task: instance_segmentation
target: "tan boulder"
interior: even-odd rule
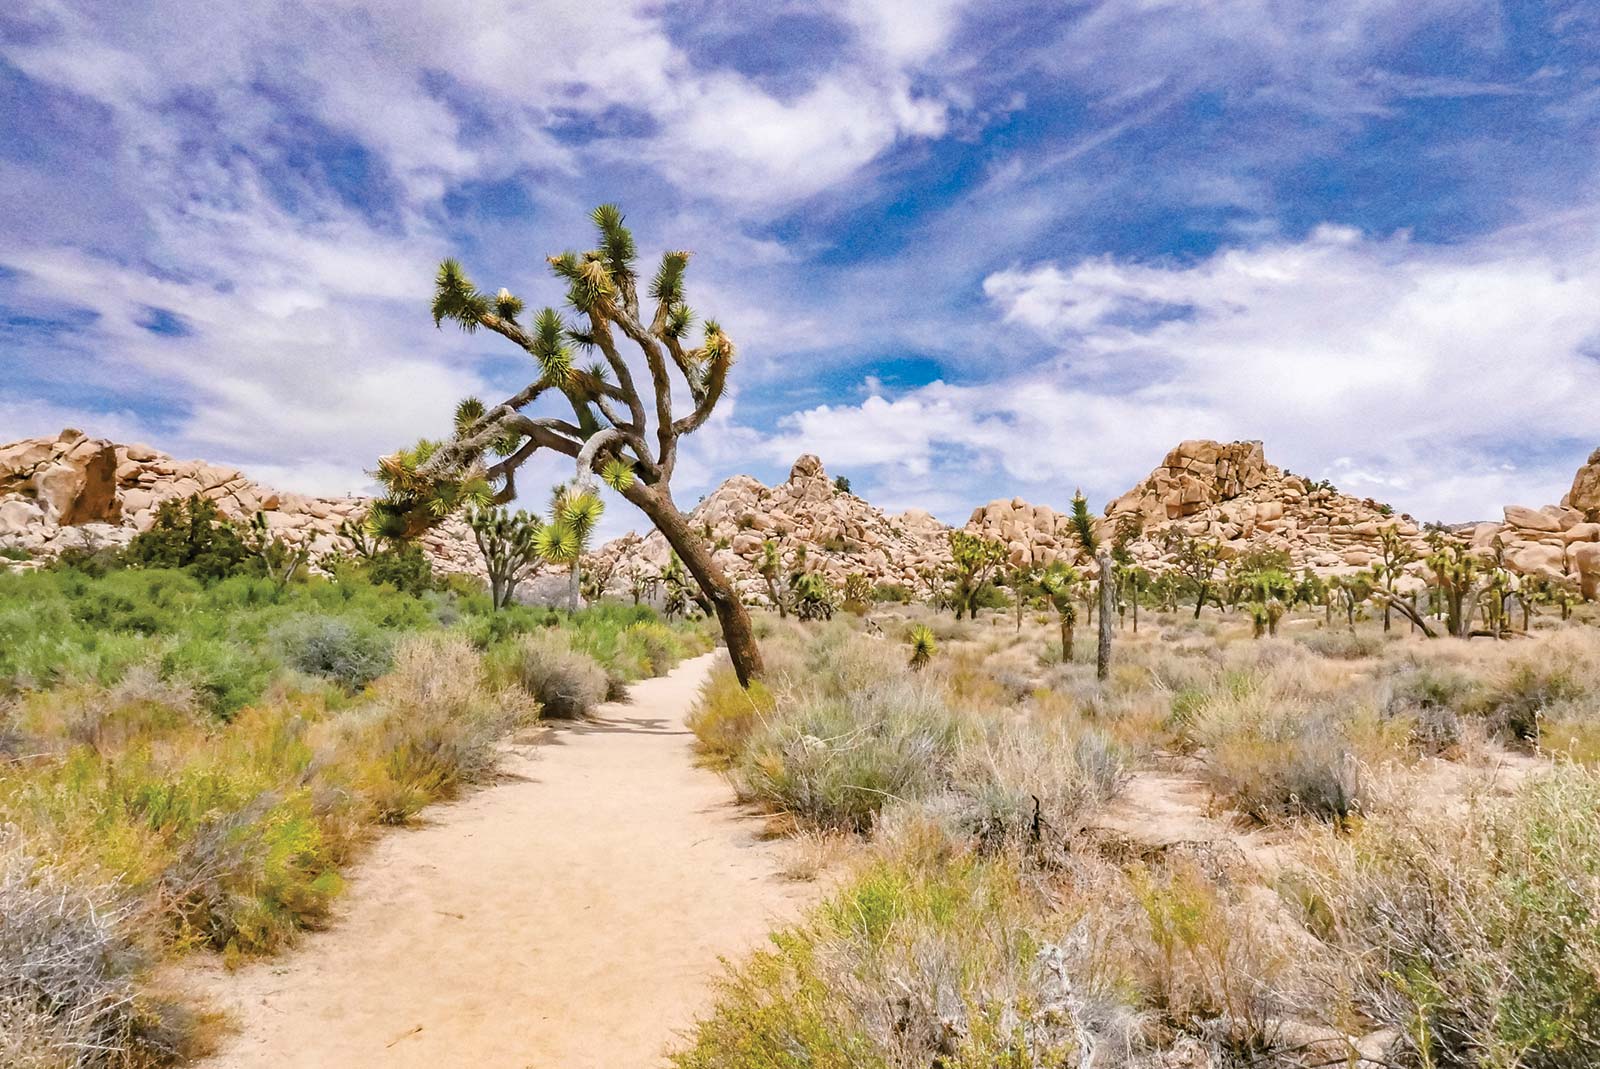
[[[1506,505],[1504,509],[1505,524],[1525,530],[1547,532],[1559,532],[1562,528],[1560,522],[1543,511],[1516,505]]]
[[[1573,525],[1562,533],[1563,540],[1569,544],[1580,542],[1591,542],[1600,541],[1600,523],[1586,522]]]
[[[1506,552],[1506,564],[1511,570],[1524,575],[1532,575],[1544,578],[1559,580],[1566,578],[1567,555],[1563,548],[1542,543],[1525,542],[1512,545]]]
[[[1571,488],[1563,500],[1562,504],[1581,513],[1588,519],[1600,520],[1600,449],[1596,449],[1588,458],[1587,462],[1577,471]]]
[[[1600,599],[1600,543],[1580,543],[1571,548],[1569,556],[1574,571],[1579,578],[1583,596],[1588,599]]]

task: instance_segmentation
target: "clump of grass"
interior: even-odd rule
[[[355,768],[355,782],[379,823],[403,823],[434,800],[452,797],[464,786],[488,781],[496,767],[499,741],[514,726],[534,719],[536,712],[528,697],[519,691],[489,692],[481,664],[464,638],[432,637],[409,641],[398,649],[393,672],[376,684],[376,701],[338,723],[339,748]]]
[[[959,719],[932,683],[902,677],[885,680],[849,699],[822,697],[798,701],[756,730],[734,767],[735,782],[742,796],[788,813],[815,827],[860,832],[869,830],[878,811],[890,800],[923,796],[945,781],[960,730]]]
[[[1304,647],[1322,657],[1339,660],[1357,660],[1375,657],[1383,652],[1387,642],[1380,632],[1355,632],[1339,629],[1326,629],[1303,634],[1298,640]]]
[[[524,636],[516,647],[516,671],[521,688],[540,703],[543,717],[565,719],[586,717],[607,698],[611,685],[606,672],[590,655],[574,649],[566,637],[555,632]]]
[[[1340,669],[1297,657],[1289,645],[1252,655],[1254,663],[1223,672],[1211,687],[1185,695],[1181,736],[1201,753],[1204,776],[1216,794],[1238,810],[1263,821],[1303,814],[1343,821],[1361,807],[1361,765],[1403,756],[1413,727],[1409,721],[1386,715],[1371,684],[1359,685]]]

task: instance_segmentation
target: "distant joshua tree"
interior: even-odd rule
[[[1112,653],[1113,627],[1112,616],[1115,610],[1115,566],[1110,549],[1098,536],[1085,498],[1080,489],[1074,496],[1070,518],[1074,533],[1084,553],[1095,560],[1099,577],[1097,583],[1100,615],[1096,662],[1097,678],[1103,681],[1108,677]]]
[[[537,573],[546,562],[539,549],[539,536],[544,524],[539,518],[520,510],[514,513],[502,508],[474,508],[468,511],[466,519],[484,560],[490,587],[492,609],[499,610],[511,602],[519,585]]]
[[[686,302],[684,280],[690,253],[666,251],[647,289],[654,307],[641,306],[635,241],[616,205],[602,205],[591,214],[599,245],[586,253],[566,252],[547,258],[552,271],[568,284],[567,301],[581,319],[570,326],[554,308],[545,308],[527,322],[524,302],[504,288],[495,293],[480,291],[455,260],[444,260],[438,272],[432,309],[435,324],[450,320],[469,333],[484,328],[505,338],[533,358],[538,373],[531,382],[492,408],[470,398],[459,407],[454,436],[443,442],[426,441],[380,460],[379,475],[389,493],[377,507],[381,520],[414,532],[433,525],[467,504],[503,504],[515,498],[514,473],[542,448],[573,458],[583,479],[597,474],[652,521],[681,560],[717,615],[738,680],[745,685],[762,673],[762,661],[747,610],[703,538],[693,531],[669,490],[680,439],[704,426],[722,396],[734,357],[734,344],[714,320],[705,320],[700,345],[685,344],[696,315]],[[644,390],[635,383],[633,367],[620,350],[624,340],[638,350],[651,381]],[[529,415],[525,410],[542,398],[555,398],[570,408],[570,417]],[[603,359],[580,369],[573,362],[573,346],[597,351]],[[692,405],[687,415],[674,411],[674,374]]]

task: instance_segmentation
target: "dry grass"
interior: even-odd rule
[[[1600,778],[1586,766],[1600,751],[1600,637],[1585,628],[1554,629],[1514,643],[1426,641],[1363,622],[1354,638],[1309,616],[1291,620],[1282,639],[1253,641],[1247,622],[1210,614],[1197,626],[1180,614],[1146,616],[1139,636],[1120,634],[1113,678],[1101,685],[1085,663],[1059,664],[1049,625],[940,624],[940,655],[917,679],[906,678],[892,643],[834,629],[775,633],[771,705],[718,738],[748,796],[790,816],[819,860],[801,868],[846,874],[826,905],[727,976],[716,1007],[675,1059],[680,1067],[1199,1067],[1378,1065],[1440,1069],[1565,1069],[1595,1064],[1600,1029]],[[1274,824],[1272,852],[1243,855],[1228,841],[1156,844],[1096,838],[1091,817],[1131,763],[1175,755],[1198,772],[1220,809]],[[1502,747],[1571,758],[1557,769]],[[916,606],[896,611],[897,628],[922,618]],[[1510,762],[1517,776],[1490,776],[1480,769]]]

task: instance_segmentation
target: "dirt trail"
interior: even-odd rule
[[[200,977],[205,993],[235,1016],[240,1029],[205,1066],[215,1069],[266,1067],[554,1069],[651,1066],[708,1001],[719,955],[735,955],[760,943],[774,923],[797,912],[814,891],[776,876],[785,846],[759,840],[760,823],[735,807],[727,786],[714,773],[695,767],[684,715],[717,655],[684,662],[669,676],[635,685],[630,702],[603,706],[595,722],[554,728],[537,745],[516,747],[506,760],[507,781],[427,813],[423,828],[386,834],[356,867],[337,922],[287,956],[229,974],[216,970]]]

